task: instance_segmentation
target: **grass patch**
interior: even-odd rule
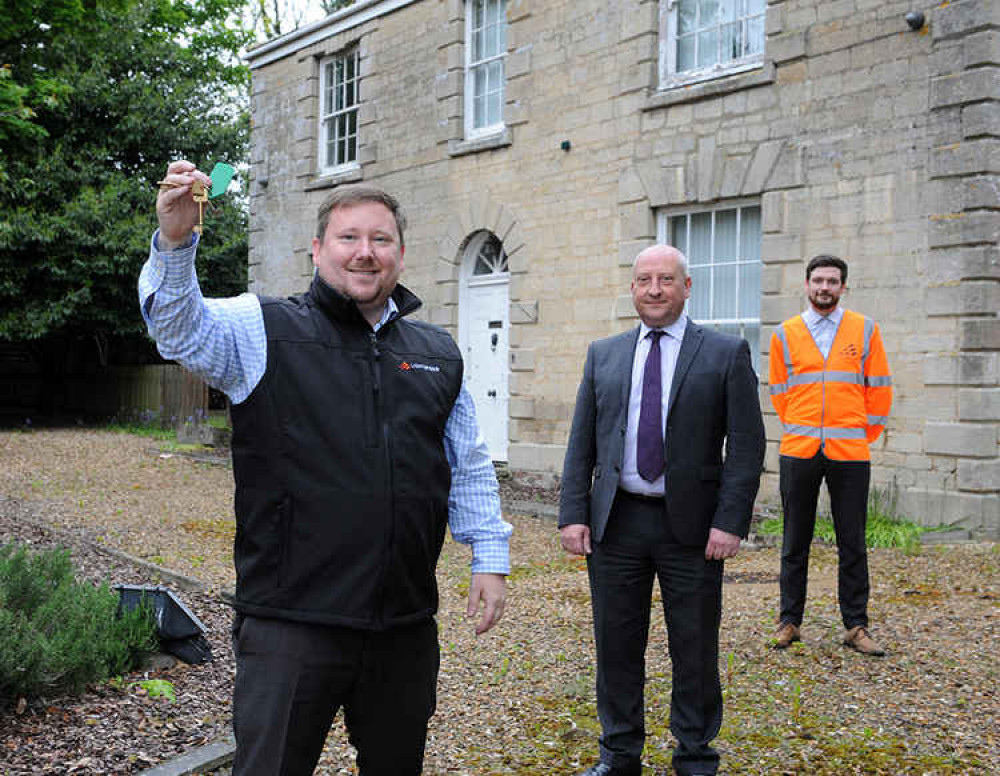
[[[215,411],[206,414],[199,412],[195,416],[184,419],[168,418],[153,410],[146,410],[141,412],[113,418],[106,427],[110,431],[147,437],[160,441],[168,441],[176,444],[177,437],[175,429],[180,419],[189,424],[202,424],[218,429],[231,430],[228,413]]]
[[[526,736],[508,741],[501,752],[484,749],[473,743],[465,760],[473,773],[492,774],[508,773],[528,775],[544,773],[577,774],[597,759],[596,739],[600,734],[600,726],[596,718],[596,706],[593,699],[585,700],[570,696],[541,696],[522,706],[512,708],[510,712],[517,725],[525,730]],[[594,693],[590,685],[589,696]]]
[[[842,776],[846,774],[872,774],[953,776],[977,772],[984,764],[974,755],[929,750],[928,744],[916,745],[904,735],[854,723],[848,714],[818,713],[812,699],[825,697],[831,692],[832,678],[822,671],[817,671],[817,662],[802,650],[801,660],[789,661],[787,653],[762,660],[758,655],[746,655],[728,660],[724,680],[726,703],[724,722],[716,743],[723,752],[725,772],[734,775],[799,773],[814,776]],[[652,702],[662,704],[668,700],[665,692]]]
[[[130,422],[113,422],[106,427],[108,431],[116,433],[136,435],[154,440],[161,443],[160,448],[164,453],[190,454],[216,450],[212,446],[200,444],[178,442],[176,430],[169,428],[163,428],[154,422],[148,423],[137,421]]]
[[[189,443],[181,443],[174,441],[168,441],[162,447],[163,452],[183,454],[197,453],[215,449],[205,445]]]
[[[145,424],[138,422],[120,423],[116,422],[108,425],[107,429],[112,432],[142,436],[160,441],[167,441],[176,440],[176,435],[173,430],[162,428],[157,425]]]
[[[886,489],[872,488],[869,495],[867,511],[866,542],[868,547],[912,549],[919,547],[921,534],[929,531],[941,529],[924,527],[908,520],[897,511],[897,491],[893,484]],[[824,516],[818,516],[815,524],[814,537],[831,544],[836,544],[836,536],[832,519]],[[761,535],[774,536],[781,536],[783,531],[783,517],[776,517],[762,521],[757,529]]]
[[[833,729],[816,727],[806,730],[788,726],[763,726],[753,731],[742,731],[741,737],[727,746],[725,762],[728,774],[807,773],[813,776],[841,776],[855,773],[924,776],[932,773],[936,776],[954,776],[976,772],[985,765],[976,758],[961,758],[951,755],[916,751],[905,738],[868,729],[857,730],[847,728]]]
[[[210,412],[204,420],[205,424],[215,428],[226,430],[231,430],[231,425],[229,419],[228,412]]]

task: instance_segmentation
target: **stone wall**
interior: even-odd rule
[[[766,384],[766,350],[772,326],[804,308],[804,265],[817,252],[839,253],[851,264],[846,305],[879,321],[895,377],[896,399],[887,429],[873,451],[875,484],[897,487],[905,514],[929,524],[960,524],[981,534],[996,535],[1000,526],[998,257],[1000,126],[1000,3],[966,0],[921,8],[894,0],[771,0],[768,6],[766,52],[761,68],[668,92],[656,89],[660,0],[509,0],[505,132],[482,142],[463,138],[464,4],[459,0],[372,3],[386,10],[347,27],[347,11],[330,17],[327,37],[311,33],[271,62],[254,53],[251,272],[253,289],[268,294],[303,289],[312,271],[308,250],[316,207],[333,184],[357,178],[376,182],[400,196],[410,220],[403,280],[425,299],[424,317],[457,332],[460,258],[468,236],[485,227],[499,236],[511,260],[510,464],[513,469],[559,471],[587,343],[636,323],[627,290],[631,260],[656,239],[656,211],[731,202],[762,205],[762,370]],[[343,180],[316,176],[318,57],[359,44],[363,78],[359,169]],[[770,447],[761,499],[775,501],[779,425],[762,386]],[[928,21],[914,32],[903,19],[909,10],[922,10]]]
[[[1000,347],[1000,254],[997,247],[1000,223],[1000,4],[987,0],[967,0],[934,9],[930,56],[928,61],[930,150],[926,204],[928,249],[918,267],[925,287],[926,325],[946,330],[951,335],[938,342],[931,342],[921,355],[924,390],[940,396],[942,406],[937,413],[928,408],[922,429],[922,454],[913,458],[928,467],[913,473],[902,503],[904,511],[929,524],[959,524],[995,536],[1000,526],[998,519],[1000,400],[998,351]]]

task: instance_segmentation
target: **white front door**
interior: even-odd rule
[[[466,387],[474,401],[480,428],[493,460],[507,461],[508,430],[509,283],[492,279],[484,282],[469,281],[466,314],[467,327],[464,338]]]

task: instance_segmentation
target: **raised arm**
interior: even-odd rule
[[[191,185],[196,179],[204,183],[208,178],[187,161],[171,162],[157,198],[157,213],[160,229],[153,235],[149,258],[141,272],[138,285],[140,308],[150,334],[164,358],[176,361],[228,395],[235,404],[243,401],[258,383],[266,365],[266,339],[259,299],[247,293],[231,299],[203,299],[195,272],[195,256],[199,242],[192,229],[198,220],[198,207],[191,196]]]

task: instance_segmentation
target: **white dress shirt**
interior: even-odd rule
[[[843,316],[843,309],[838,306],[826,315],[819,314],[812,306],[803,312],[802,316],[814,341],[824,358],[828,356]]]
[[[637,434],[640,410],[644,368],[651,346],[651,339],[648,335],[652,329],[641,322],[638,341],[634,352],[629,400],[624,456],[619,486],[626,491],[639,494],[659,496],[664,494],[665,478],[662,473],[654,482],[648,482],[639,475],[637,468]],[[687,324],[687,316],[683,313],[674,323],[662,329],[665,334],[660,340],[661,374],[661,420],[665,427],[669,406],[669,399],[673,377],[681,344]]]

